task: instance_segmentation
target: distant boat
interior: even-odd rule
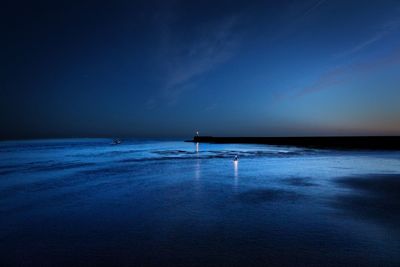
[[[111,144],[114,145],[118,145],[122,143],[123,142],[119,139],[114,139]]]
[[[238,161],[238,156],[236,154],[233,161],[236,162]]]

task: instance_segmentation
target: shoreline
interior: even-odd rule
[[[400,136],[350,136],[328,137],[225,137],[203,136],[194,136],[192,140],[188,140],[187,142],[210,143],[214,143],[227,144],[231,143],[244,144],[265,144],[270,145],[291,146],[313,148],[338,149],[352,149],[375,150],[400,150]]]

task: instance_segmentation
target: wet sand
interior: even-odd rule
[[[110,140],[96,139],[15,142],[0,142],[0,266],[280,266],[359,266],[363,267],[400,266],[400,154],[396,151],[323,150],[250,144],[218,144],[152,140],[125,140],[122,145],[110,146]],[[234,155],[239,155],[239,162],[233,162]]]
[[[363,176],[353,176],[340,178],[335,181],[340,186],[346,188],[351,189],[350,193],[341,194],[335,197],[335,198],[332,202],[333,206],[352,216],[356,217],[360,219],[372,220],[380,223],[384,223],[396,227],[400,225],[400,174],[371,174]]]

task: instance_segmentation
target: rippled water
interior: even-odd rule
[[[160,140],[126,140],[120,145],[112,145],[109,139],[71,139],[36,141],[0,142],[0,266],[26,265],[56,266],[63,265],[97,266],[102,265],[154,266],[165,265],[194,266],[236,265],[283,266],[400,266],[400,152],[317,150],[259,145],[219,144],[198,144]],[[238,164],[231,161],[235,155],[240,155]]]

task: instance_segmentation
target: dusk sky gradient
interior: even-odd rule
[[[369,1],[344,1],[318,0],[296,1],[248,1],[6,1],[2,4],[1,19],[0,134],[1,139],[28,138],[72,137],[191,137],[197,129],[204,135],[243,136],[365,135],[400,135],[400,1],[375,0]]]

